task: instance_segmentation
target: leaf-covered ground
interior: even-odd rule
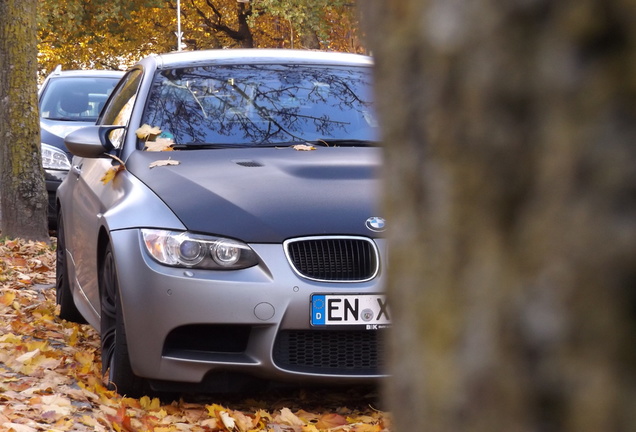
[[[55,277],[55,238],[51,245],[14,240],[0,242],[0,430],[20,432],[47,431],[149,431],[160,432],[183,431],[223,431],[240,432],[257,431],[280,432],[386,432],[390,430],[389,415],[379,409],[376,389],[289,389],[265,394],[224,396],[199,395],[170,403],[162,403],[159,399],[146,397],[139,399],[123,398],[105,388],[101,373],[98,336],[90,326],[73,324],[59,319],[56,314],[54,281]]]

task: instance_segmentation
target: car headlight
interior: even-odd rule
[[[231,239],[209,236],[197,235],[191,233],[149,229],[141,229],[143,242],[149,254],[160,263],[168,266],[194,268],[222,270],[232,270],[241,269],[253,266],[258,263],[257,255],[247,244]]]
[[[43,167],[44,169],[57,170],[70,171],[71,165],[66,153],[56,147],[45,143],[41,143],[41,151]]]

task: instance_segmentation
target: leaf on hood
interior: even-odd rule
[[[140,139],[147,139],[151,137],[153,135],[158,135],[161,133],[161,129],[158,127],[153,127],[147,124],[145,124],[136,130],[136,136]]]
[[[151,169],[155,167],[162,166],[179,165],[180,163],[181,162],[174,160],[168,159],[166,160],[161,160],[155,161],[149,164],[149,168],[151,168]]]
[[[299,151],[309,151],[316,150],[316,147],[312,146],[313,145],[302,144],[299,144],[292,146],[293,149]]]
[[[143,148],[147,151],[171,151],[173,150],[172,146],[174,143],[173,139],[169,138],[164,138],[160,137],[153,141],[149,141],[145,142],[145,147]]]

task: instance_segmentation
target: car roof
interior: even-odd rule
[[[369,66],[373,64],[372,58],[364,55],[338,52],[331,52],[307,50],[277,49],[218,49],[215,50],[185,51],[154,55],[150,56],[156,63],[156,67],[160,69],[188,66],[194,66],[208,64],[229,64],[246,63],[253,64],[257,63],[294,64],[315,64],[353,66]]]
[[[60,71],[56,70],[49,75],[48,78],[65,77],[107,77],[120,78],[125,72],[121,71],[107,70],[68,70]]]

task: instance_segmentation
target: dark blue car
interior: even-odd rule
[[[54,230],[56,226],[55,196],[58,186],[66,176],[70,168],[70,155],[64,144],[64,138],[70,132],[88,124],[94,124],[111,91],[124,73],[119,71],[106,71],[88,70],[62,71],[59,67],[48,76],[40,88],[39,99],[42,150],[42,157],[49,202],[48,212],[49,228]]]

